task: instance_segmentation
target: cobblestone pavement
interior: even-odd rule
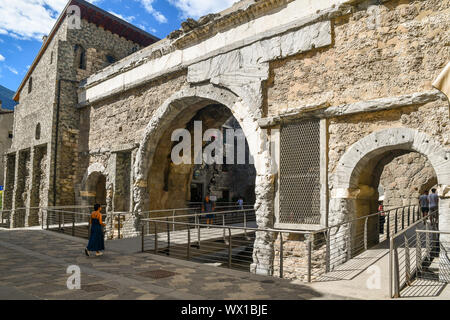
[[[344,299],[335,295],[324,295],[305,285],[291,283],[287,280],[256,275],[244,272],[215,267],[144,253],[127,254],[109,250],[107,241],[105,255],[98,257],[86,257],[82,251],[86,244],[85,240],[46,231],[34,230],[0,230],[0,299],[163,299],[203,300],[208,299],[224,300],[229,299],[268,299],[272,300],[281,299],[297,300],[312,299]],[[66,271],[69,265],[78,265],[81,270],[81,290],[69,290],[66,285],[69,275]],[[154,270],[162,270],[176,273],[168,277],[156,279],[151,277]]]

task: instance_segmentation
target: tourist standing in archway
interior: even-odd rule
[[[99,256],[103,254],[101,251],[105,250],[104,243],[104,237],[102,227],[107,225],[102,222],[101,208],[102,210],[101,205],[95,203],[94,207],[94,211],[91,215],[90,222],[91,227],[91,231],[89,241],[87,246],[85,249],[85,253],[88,257],[90,251],[96,251],[96,256]]]
[[[206,216],[206,222],[209,226],[210,223],[211,225],[213,224],[214,214],[211,213],[214,211],[215,207],[214,203],[211,202],[209,196],[207,196],[206,195],[205,200],[202,205],[202,212],[207,213],[208,213]]]
[[[426,216],[428,214],[429,210],[428,192],[428,191],[425,190],[421,196],[419,197],[419,201],[422,213],[422,217]]]
[[[430,210],[432,226],[437,224],[438,210],[439,197],[438,196],[436,193],[436,190],[437,189],[433,188],[431,194],[428,195],[429,210]]]

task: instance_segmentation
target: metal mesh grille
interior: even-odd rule
[[[281,129],[280,158],[280,202],[279,223],[300,224],[320,224],[320,120],[312,119],[305,121],[283,125]]]

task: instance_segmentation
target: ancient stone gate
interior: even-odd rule
[[[415,151],[428,159],[435,172],[440,198],[441,228],[450,228],[449,186],[450,176],[449,147],[450,143],[448,91],[445,86],[432,84],[450,60],[449,38],[450,22],[450,0],[371,1],[246,0],[219,14],[188,21],[166,38],[136,52],[84,79],[78,86],[76,108],[70,109],[80,117],[74,138],[78,147],[74,175],[63,182],[74,185],[74,200],[80,204],[93,194],[88,182],[91,171],[105,176],[105,196],[108,210],[128,211],[132,217],[155,206],[166,206],[172,198],[171,207],[182,206],[185,202],[192,167],[177,167],[165,161],[171,148],[170,133],[177,128],[184,128],[204,108],[217,111],[202,115],[210,128],[222,122],[220,115],[228,112],[238,121],[245,135],[256,171],[255,206],[258,226],[291,228],[298,230],[315,230],[376,211],[379,180],[385,166],[397,156]],[[310,219],[282,219],[286,193],[283,188],[289,182],[280,170],[280,131],[303,121],[312,121],[317,125],[313,148],[298,147],[292,151],[292,158],[308,155],[314,162],[314,178],[300,192],[312,194]],[[257,233],[254,248],[251,270],[257,273],[272,274],[275,234]],[[26,153],[9,154],[8,163],[14,162],[17,169],[27,164]],[[20,181],[15,199],[24,187]]]

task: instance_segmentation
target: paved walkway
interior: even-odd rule
[[[367,299],[371,300],[390,299],[389,292],[389,242],[386,240],[364,252],[351,260],[336,268],[336,270],[320,277],[317,282],[313,282],[310,287],[320,292],[326,292],[330,294],[337,294],[352,298]],[[446,300],[450,299],[450,289],[448,285],[432,281],[418,279],[409,286],[400,292],[402,299],[409,299]],[[416,250],[410,250],[411,261],[415,261]],[[404,273],[404,258],[401,258],[400,269]],[[415,233],[415,229],[406,233],[409,239]],[[396,238],[397,247],[403,241],[403,237]],[[404,249],[399,248],[399,257],[404,257]],[[415,270],[414,263],[411,267],[411,271]]]
[[[81,252],[86,244],[85,240],[43,230],[0,230],[0,299],[179,299],[193,299],[197,300],[212,299],[222,300],[231,299],[287,299],[291,300],[318,299],[346,299],[338,294],[328,294],[322,293],[305,284],[294,284],[287,280],[255,275],[249,273],[204,265],[145,253],[132,253],[130,249],[126,250],[120,242],[105,242],[108,250],[103,257],[87,257]],[[81,290],[68,290],[66,284],[69,275],[66,271],[69,265],[78,265],[81,269]]]

